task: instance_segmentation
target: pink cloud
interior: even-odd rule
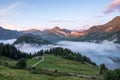
[[[72,22],[74,21],[68,20],[49,20],[49,22]]]
[[[93,18],[103,18],[105,16],[102,15],[100,16],[93,16]]]
[[[105,14],[113,12],[117,10],[119,10],[120,12],[120,0],[113,0],[108,6],[107,8],[104,12]]]

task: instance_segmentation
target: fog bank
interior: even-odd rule
[[[93,61],[97,63],[98,65],[104,63],[108,66],[107,67],[111,68],[112,69],[117,68],[115,67],[120,67],[120,45],[118,44],[116,44],[112,42],[105,41],[101,43],[97,43],[83,42],[78,42],[64,41],[60,41],[62,42],[58,42],[58,46],[59,45],[62,47],[71,49],[72,51],[79,52],[83,55],[84,55],[88,57]]]
[[[17,40],[15,39],[10,39],[8,40],[0,40],[0,43],[8,44],[12,44]]]
[[[112,42],[106,41],[101,42],[103,43],[99,43],[85,42],[81,42],[65,41],[61,41],[57,43],[55,44],[57,45],[41,45],[41,46],[29,44],[24,43],[16,45],[15,45],[20,51],[28,53],[34,53],[40,50],[45,50],[56,47],[61,47],[71,49],[72,51],[81,53],[81,54],[86,56],[90,58],[91,60],[95,62],[99,65],[103,63],[105,63],[110,69],[114,69],[120,67],[120,44],[116,44]],[[7,43],[8,43],[12,44],[15,40],[14,38],[13,40],[1,41],[0,42],[2,42],[6,44]]]
[[[81,53],[81,54],[86,56],[90,58],[91,60],[95,62],[99,65],[103,63],[105,63],[107,66],[108,67],[113,69],[120,66],[119,64],[120,58],[120,45],[118,44],[116,44],[112,42],[105,41],[101,43],[95,43],[85,42],[81,42],[65,41],[61,41],[59,42],[55,45],[45,45],[41,46],[26,44],[22,44],[16,45],[17,48],[24,52],[31,53],[32,53],[36,52],[40,50],[44,50],[56,47],[61,47],[71,49],[72,51]]]

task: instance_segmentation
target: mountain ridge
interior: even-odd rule
[[[18,37],[14,37],[15,38],[21,37],[21,35],[30,34],[35,35],[33,36],[37,36],[39,37],[43,40],[50,41],[48,42],[54,43],[62,40],[77,41],[94,41],[99,42],[105,40],[110,40],[108,41],[117,40],[114,42],[119,43],[120,43],[120,16],[118,16],[114,18],[110,21],[109,21],[106,23],[102,25],[94,26],[91,27],[87,30],[81,31],[77,30],[71,31],[73,30],[63,29],[59,28],[61,27],[55,26],[54,28],[45,30],[43,31],[41,31],[37,29],[35,29],[23,31],[20,32],[21,31],[16,31],[10,30],[8,31],[13,31],[11,32],[18,34],[18,33],[20,34],[16,36]],[[1,31],[3,30],[4,32],[2,33],[6,33],[7,30],[3,28],[0,28],[0,32]],[[0,34],[1,39],[2,38],[3,34],[2,36]],[[5,34],[8,36],[9,36],[9,34]],[[5,38],[8,39],[10,38]],[[12,37],[10,37],[12,38],[14,38]]]
[[[106,40],[112,40],[116,39],[115,43],[116,41],[117,43],[120,42],[120,36],[119,38],[120,32],[120,16],[118,16],[114,18],[110,21],[103,25],[95,26],[94,26],[87,30],[86,36],[85,34],[82,38],[84,39],[82,40],[87,40],[88,38],[89,42],[91,40],[97,40],[101,41]]]
[[[12,30],[6,29],[0,26],[0,38],[1,40],[12,39],[18,38],[21,34],[22,36],[22,32],[16,30]]]

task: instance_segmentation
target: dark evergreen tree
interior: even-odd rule
[[[6,44],[0,43],[0,56],[3,56],[8,57],[12,59],[17,59],[15,60],[22,58],[28,58],[32,57],[32,56],[26,53],[24,53],[15,48],[13,45]]]
[[[22,58],[16,63],[16,67],[20,69],[22,69],[26,68],[26,64],[27,66],[26,61],[26,60]]]
[[[106,64],[101,64],[100,67],[100,75],[105,75],[107,70],[108,70],[105,65]]]
[[[120,80],[120,78],[118,79],[117,78],[117,73],[114,71],[110,70],[108,71],[107,72],[105,78],[105,80],[115,80]]]

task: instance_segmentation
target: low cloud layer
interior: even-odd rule
[[[8,44],[12,44],[17,40],[15,39],[11,39],[9,40],[0,40],[0,43]]]
[[[61,47],[71,49],[72,51],[81,53],[81,54],[86,56],[90,58],[91,60],[95,62],[99,65],[103,63],[105,63],[107,67],[111,68],[109,69],[114,69],[120,67],[120,52],[119,54],[120,50],[120,44],[116,44],[112,42],[106,41],[105,41],[101,43],[80,42],[66,41],[61,41],[59,42],[55,45],[40,45],[42,46],[27,44],[20,44],[16,45],[17,48],[23,52],[29,53],[33,53],[38,51],[40,50],[44,50],[56,47]],[[7,42],[8,44],[8,42],[12,43],[14,40],[14,38],[12,42],[12,40],[6,41],[1,41],[5,43]]]
[[[60,42],[59,42],[55,45],[50,45],[38,46],[27,44],[25,44],[21,45],[21,44],[16,46],[17,48],[24,52],[32,53],[36,52],[40,50],[44,50],[56,47],[61,47],[70,49],[75,52],[79,52],[83,55],[87,56],[88,57],[93,61],[97,63],[99,65],[103,63],[105,63],[107,66],[108,67],[112,69],[114,69],[118,67],[120,67],[119,62],[116,61],[119,61],[120,57],[120,53],[119,55],[120,49],[120,45],[118,44],[116,44],[112,42],[105,41],[101,43],[96,43],[82,42],[78,42],[66,41],[62,41]]]
[[[113,12],[117,10],[120,11],[120,0],[113,0],[108,6],[107,8],[104,12],[105,14]]]
[[[96,43],[82,42],[73,42],[64,41],[57,43],[62,47],[71,49],[72,51],[79,52],[83,55],[84,55],[88,57],[93,61],[97,63],[98,65],[104,63],[108,66],[107,67],[111,68],[112,69],[117,68],[115,67],[120,67],[119,62],[114,62],[113,59],[120,59],[120,53],[119,55],[120,49],[120,45],[118,44],[116,44],[112,42],[105,41],[101,43]]]

